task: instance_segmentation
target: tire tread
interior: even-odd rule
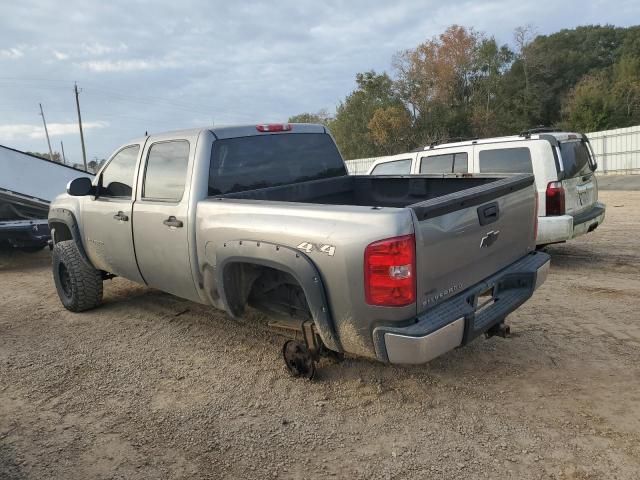
[[[55,244],[53,251],[53,271],[54,279],[59,296],[64,306],[69,310],[75,312],[79,312],[91,309],[96,307],[101,304],[103,293],[103,281],[101,272],[88,263],[83,257],[73,240],[67,240]],[[70,299],[64,295],[58,276],[58,267],[59,263],[63,263],[66,267],[71,279],[71,286],[72,294]]]

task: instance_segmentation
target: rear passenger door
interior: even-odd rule
[[[148,285],[184,298],[198,301],[199,297],[195,287],[190,260],[189,235],[190,229],[189,202],[189,187],[196,141],[196,137],[180,139],[157,139],[148,141],[143,157],[137,197],[133,211],[133,232],[136,256],[141,273]]]

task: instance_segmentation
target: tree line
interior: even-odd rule
[[[498,44],[494,38],[471,28],[453,25],[439,35],[427,40],[414,48],[399,52],[392,58],[392,74],[370,71],[356,74],[356,88],[339,103],[333,116],[324,111],[294,115],[288,121],[322,123],[330,128],[345,158],[349,159],[400,153],[438,140],[515,134],[530,127],[542,125],[583,132],[630,126],[640,124],[640,27],[586,26],[562,30],[550,35],[536,35],[533,26],[518,27],[514,33],[514,48]]]
[[[51,157],[48,153],[34,152],[27,151],[26,153],[46,160],[50,160],[59,163],[63,164],[64,163],[62,155],[57,151],[53,151]],[[88,172],[95,173],[103,166],[106,161],[104,158],[99,160],[96,156],[95,158],[87,163]],[[83,168],[78,164],[73,164],[74,167]]]

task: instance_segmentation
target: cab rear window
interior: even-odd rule
[[[562,158],[565,176],[571,178],[584,175],[593,172],[590,154],[586,143],[582,141],[569,141],[560,143],[560,151]]]
[[[348,175],[343,160],[331,137],[326,134],[274,134],[242,137],[218,140],[214,142],[210,165],[208,192],[210,196],[289,184],[331,177]]]

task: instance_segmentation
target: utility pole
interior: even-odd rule
[[[77,109],[79,128],[81,140],[84,168],[85,171],[88,171],[86,156],[85,144],[84,139],[81,115],[79,101],[79,93],[77,83],[74,83],[74,87],[75,97]]]
[[[61,148],[63,164],[66,164],[66,158],[64,150],[63,142],[61,140]]]
[[[46,122],[41,103],[39,105],[44,127],[46,137],[50,156],[50,160],[52,161],[54,160],[51,146],[47,127]]]

